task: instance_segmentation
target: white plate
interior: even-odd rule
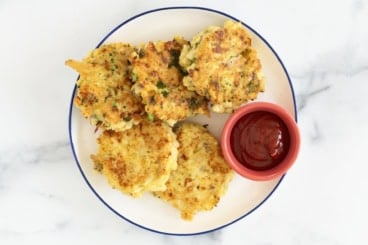
[[[92,169],[93,165],[90,158],[90,154],[96,152],[97,148],[95,141],[96,135],[93,129],[71,102],[69,120],[69,127],[70,141],[77,164],[87,184],[100,200],[111,210],[124,219],[136,225],[149,230],[167,234],[186,235],[200,234],[224,227],[248,215],[260,206],[275,190],[283,178],[265,182],[256,182],[245,179],[237,175],[229,185],[228,191],[220,201],[218,206],[211,211],[201,212],[197,214],[191,222],[181,220],[179,211],[148,193],[136,200],[110,187],[104,177]],[[129,19],[118,26],[113,30],[98,44],[121,41],[138,45],[149,40],[170,40],[175,35],[181,35],[188,39],[201,30],[211,25],[222,25],[225,20],[230,19],[237,20],[229,15],[214,10],[195,7],[176,7],[153,10],[140,14]],[[260,95],[257,100],[274,102],[284,107],[296,118],[295,100],[291,83],[286,70],[278,56],[267,42],[261,36],[248,26],[244,24],[252,37],[254,47],[258,52],[266,79],[266,92]],[[209,124],[209,130],[218,137],[221,131],[222,126],[228,115],[221,115],[217,114],[210,117],[198,117],[194,119],[204,124]],[[76,94],[74,89],[72,98]]]

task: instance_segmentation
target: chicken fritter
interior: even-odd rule
[[[257,97],[258,93],[264,91],[264,79],[261,70],[261,64],[258,58],[255,50],[251,45],[251,38],[240,22],[226,21],[223,27],[211,26],[194,36],[189,45],[184,45],[180,58],[180,65],[187,71],[188,75],[184,77],[183,84],[190,90],[195,91],[199,94],[209,99],[211,108],[215,112],[232,112],[242,104]]]
[[[77,88],[74,103],[80,110],[84,117],[88,118],[91,124],[101,128],[110,130],[121,131],[131,128],[135,124],[139,123],[144,113],[144,108],[138,97],[131,92],[132,83],[129,79],[129,74],[128,57],[134,49],[131,45],[122,43],[113,43],[104,45],[92,51],[81,61],[71,60],[67,60],[66,64],[78,72],[80,76],[77,82]]]
[[[216,138],[207,131],[203,126],[197,124],[184,122],[174,129],[179,143],[178,154],[178,165],[177,170],[173,171],[169,179],[166,184],[167,188],[164,192],[154,192],[154,195],[168,202],[181,211],[181,217],[186,220],[192,220],[194,215],[199,211],[210,210],[214,208],[218,203],[221,197],[225,194],[228,184],[233,176],[233,172],[225,161],[222,154],[220,146]]]
[[[111,186],[125,193],[134,197],[139,197],[146,191],[164,191],[166,188],[166,183],[172,171],[177,168],[177,163],[178,143],[171,127],[162,121],[150,122],[146,120],[142,120],[140,124],[134,126],[130,129],[122,132],[108,131],[104,131],[97,140],[99,147],[97,155],[92,155],[91,157],[95,165],[95,169],[103,173],[107,178]]]
[[[179,58],[183,45],[188,42],[180,37],[176,37],[170,41],[165,41],[149,42],[141,47],[137,52],[133,53],[130,59],[132,66],[132,79],[135,83],[132,90],[141,97],[147,113],[154,117],[167,122],[171,125],[180,120],[199,114],[208,114],[208,101],[204,97],[200,96],[194,91],[189,91],[182,83],[183,74],[179,64]]]

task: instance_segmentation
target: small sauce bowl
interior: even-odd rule
[[[223,128],[221,138],[221,145],[224,158],[233,170],[242,176],[252,180],[261,181],[266,181],[280,177],[287,172],[294,163],[299,152],[300,144],[300,135],[298,127],[294,119],[285,109],[278,105],[267,102],[251,102],[237,109],[228,119]]]

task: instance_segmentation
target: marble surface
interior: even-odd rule
[[[0,244],[114,244],[118,243],[163,244],[252,244],[266,245],[271,244],[293,245],[298,244],[367,244],[368,196],[367,160],[368,112],[366,102],[368,87],[368,0],[293,1],[289,0],[269,1],[219,1],[215,0],[201,1],[70,1],[19,1],[1,0],[0,5],[0,109],[1,115],[0,140]],[[74,161],[68,139],[67,119],[70,99],[76,76],[74,72],[64,66],[64,61],[71,57],[82,57],[101,40],[104,35],[115,26],[131,16],[153,8],[184,5],[202,6],[224,11],[244,21],[264,36],[278,53],[289,71],[294,87],[297,100],[299,126],[302,137],[302,148],[296,165],[291,169],[278,189],[262,207],[249,216],[224,229],[204,235],[185,237],[167,236],[144,230],[124,221],[106,208],[89,189],[82,177]]]

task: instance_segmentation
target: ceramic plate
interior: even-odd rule
[[[248,215],[261,206],[274,191],[281,182],[282,178],[264,182],[256,182],[248,180],[236,175],[229,185],[227,192],[220,201],[217,207],[210,211],[200,212],[195,216],[193,221],[185,221],[180,218],[180,212],[161,200],[154,197],[148,193],[141,198],[134,199],[110,187],[105,178],[94,170],[90,155],[97,151],[95,127],[90,126],[88,122],[71,103],[69,119],[69,130],[71,144],[76,161],[84,179],[95,194],[109,209],[125,220],[143,228],[160,233],[182,235],[200,234],[222,228]],[[150,40],[169,40],[176,35],[181,35],[189,39],[198,32],[211,25],[222,25],[226,19],[238,20],[230,15],[214,10],[195,7],[176,7],[172,8],[157,9],[140,14],[125,21],[110,32],[99,44],[122,41],[137,45],[141,44]],[[285,108],[296,118],[295,104],[292,86],[286,70],[278,56],[268,43],[254,30],[244,23],[244,27],[248,30],[252,38],[253,46],[258,52],[263,67],[263,71],[266,79],[266,92],[261,94],[257,100],[277,103]],[[223,125],[228,116],[227,114],[212,114],[211,117],[199,116],[192,120],[208,125],[209,130],[215,135],[219,137]],[[73,97],[76,93],[74,88]]]

